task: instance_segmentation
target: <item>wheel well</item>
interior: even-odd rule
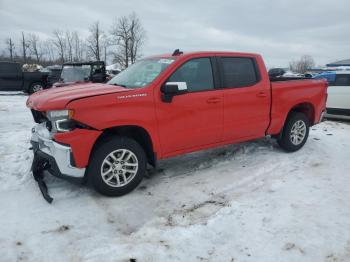
[[[133,139],[139,143],[144,150],[147,156],[148,162],[150,164],[153,166],[157,165],[156,164],[156,154],[153,150],[153,146],[151,138],[147,131],[143,128],[138,126],[120,126],[116,127],[105,129],[96,142],[94,147],[93,150],[100,143],[108,137],[115,136],[126,136]]]
[[[295,105],[290,111],[288,115],[288,116],[293,112],[300,112],[306,115],[309,120],[311,126],[314,124],[315,114],[314,106],[310,103],[300,103],[302,104]]]

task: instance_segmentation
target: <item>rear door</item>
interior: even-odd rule
[[[269,83],[262,81],[258,67],[257,60],[253,57],[228,57],[218,57],[221,75],[224,100],[223,141],[230,141],[255,138],[264,136],[269,123],[270,114],[270,87]]]
[[[327,109],[345,109],[350,110],[350,74],[346,73],[347,74],[341,73],[337,74],[334,82],[330,82],[329,85],[328,90]]]
[[[20,68],[19,64],[15,63],[0,62],[0,90],[4,91],[21,90],[22,90],[22,72]]]
[[[166,82],[176,83],[180,86],[186,85],[188,93],[174,96],[170,103],[165,103],[158,98],[156,114],[158,121],[160,140],[163,154],[168,155],[176,154],[176,151],[189,149],[216,143],[221,140],[223,119],[223,91],[216,88],[214,79],[213,68],[213,60],[209,57],[193,58],[185,62],[177,68],[175,72],[170,76]]]

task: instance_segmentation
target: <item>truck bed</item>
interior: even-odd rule
[[[284,81],[299,80],[308,80],[311,78],[301,77],[269,77],[270,81],[271,82]]]
[[[278,134],[286,118],[285,112],[289,112],[292,107],[296,105],[302,105],[306,107],[313,107],[315,111],[309,117],[311,126],[319,121],[316,116],[320,116],[321,112],[317,112],[323,108],[322,104],[325,104],[325,101],[321,100],[320,97],[324,97],[328,86],[326,80],[306,79],[307,78],[299,79],[294,78],[291,80],[271,81],[271,88],[272,101],[271,106],[271,121],[267,134]]]

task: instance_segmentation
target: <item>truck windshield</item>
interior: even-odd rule
[[[168,58],[155,58],[151,59],[145,59],[141,60],[130,66],[126,69],[122,71],[106,84],[123,86],[129,88],[138,88],[143,87],[149,84],[164,70],[174,61],[174,59]]]
[[[91,66],[89,65],[66,65],[68,66],[64,66],[61,73],[61,81],[66,82],[88,81],[89,81],[91,69]]]

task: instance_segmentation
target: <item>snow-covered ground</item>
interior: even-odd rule
[[[78,186],[51,177],[47,179],[50,192],[54,199],[53,205],[46,204],[29,172],[32,156],[29,141],[33,121],[30,113],[25,107],[26,95],[10,95],[2,93],[0,97],[0,261],[236,261],[350,261],[350,124],[335,122],[325,122],[312,128],[309,139],[304,148],[298,152],[288,154],[281,151],[273,140],[266,138],[256,141],[188,155],[160,162],[158,170],[152,173],[134,192],[120,198],[107,198],[99,195],[85,186]]]

